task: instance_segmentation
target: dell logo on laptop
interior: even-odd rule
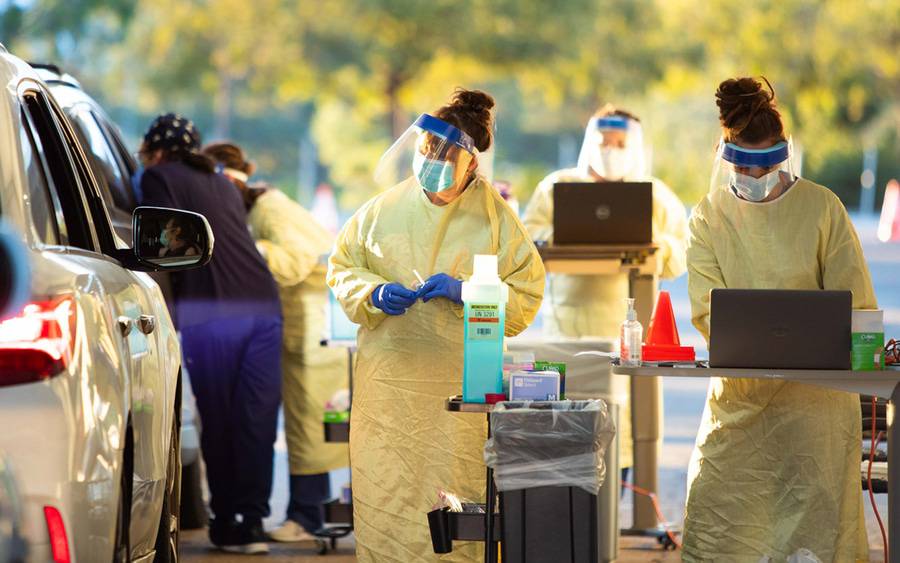
[[[789,336],[790,332],[789,328],[783,326],[781,327],[774,327],[772,330],[772,335],[777,338],[784,338]]]
[[[599,221],[604,221],[610,218],[611,214],[611,209],[609,205],[601,205],[595,208],[595,215]]]

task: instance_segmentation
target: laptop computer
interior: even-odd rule
[[[852,295],[851,291],[712,289],[711,295],[710,338],[710,367],[796,369],[849,370],[851,365],[851,331]]]
[[[652,186],[651,182],[562,182],[554,184],[553,204],[554,245],[642,245],[652,243],[652,215],[653,211]]]

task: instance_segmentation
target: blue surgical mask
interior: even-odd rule
[[[450,188],[454,185],[455,173],[455,164],[450,162],[428,159],[422,154],[417,152],[414,156],[413,163],[413,170],[420,184],[426,191],[434,193],[444,191]]]
[[[167,246],[169,245],[169,241],[168,232],[166,229],[163,229],[160,234],[159,237],[159,241],[162,246]]]

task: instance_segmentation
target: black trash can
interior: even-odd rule
[[[502,560],[509,563],[534,563],[551,561],[561,563],[594,563],[600,560],[597,494],[605,476],[603,456],[615,433],[605,402],[597,400],[519,403],[501,403],[493,412],[491,418],[492,437],[485,446],[485,460],[492,467],[500,498]]]
[[[598,531],[598,497],[578,487],[538,487],[500,493],[502,560],[512,562],[543,562],[598,563],[600,550]]]

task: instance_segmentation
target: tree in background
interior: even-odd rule
[[[896,176],[900,171],[897,143],[900,78],[900,1],[851,2],[844,0],[767,0],[744,6],[727,0],[710,0],[698,11],[696,3],[685,1],[659,3],[665,37],[676,38],[682,52],[697,54],[687,65],[678,60],[668,64],[665,78],[655,90],[662,104],[679,108],[671,116],[680,119],[681,128],[668,119],[663,132],[656,128],[656,139],[666,138],[678,146],[704,150],[709,155],[717,137],[713,92],[721,79],[737,75],[765,75],[771,80],[795,142],[803,148],[804,176],[834,189],[848,205],[856,204],[864,143],[878,144],[895,152],[881,160],[881,171]],[[705,186],[684,184],[677,170],[684,165],[680,151],[662,155],[664,171],[679,192],[697,197]],[[712,116],[712,130],[698,147],[695,126],[706,129],[711,125],[705,114]],[[691,112],[690,98],[701,100],[704,105]],[[891,176],[884,175],[879,183],[883,186]]]
[[[4,5],[0,2],[0,26],[4,42],[18,54],[61,61],[134,135],[156,111],[176,109],[192,113],[211,138],[229,135],[245,145],[289,193],[296,185],[298,147],[316,145],[323,172],[340,191],[342,204],[352,209],[375,192],[370,173],[382,151],[415,115],[441,105],[455,86],[482,87],[498,97],[496,172],[512,182],[523,200],[546,171],[561,165],[571,165],[587,118],[600,103],[609,101],[640,114],[653,145],[654,170],[691,205],[706,193],[718,128],[713,92],[721,79],[738,75],[766,75],[774,85],[794,138],[804,148],[804,175],[832,188],[850,205],[855,204],[864,145],[880,147],[878,185],[899,174],[900,0],[769,0],[741,5],[728,0],[711,0],[700,5],[690,0],[575,0],[554,5],[538,0],[330,0],[323,2],[292,0],[39,0]]]
[[[550,8],[540,2],[469,0],[439,0],[428,2],[409,0],[373,0],[365,2],[333,1],[309,25],[309,35],[304,41],[305,53],[324,79],[318,83],[313,131],[319,145],[321,159],[328,165],[331,177],[338,185],[348,188],[341,201],[354,207],[375,193],[370,174],[381,153],[407,127],[416,113],[430,110],[444,103],[455,85],[486,87],[495,80],[509,81],[519,70],[547,68],[574,55],[575,37],[589,30],[584,15],[594,9],[592,0],[575,0]]]

